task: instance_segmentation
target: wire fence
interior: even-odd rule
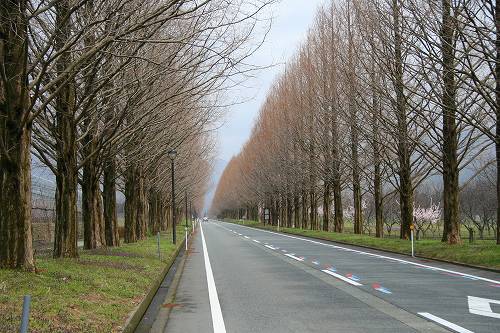
[[[55,222],[56,215],[55,202],[56,185],[54,181],[38,176],[32,175],[32,203],[31,207],[32,219],[33,243],[35,249],[39,250],[51,248],[54,240]],[[78,200],[77,205],[77,210],[78,230],[82,230],[81,200]],[[78,240],[82,240],[83,236],[82,232],[78,232]]]

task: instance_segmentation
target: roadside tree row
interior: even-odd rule
[[[376,237],[383,237],[385,223],[397,220],[401,239],[409,239],[411,223],[418,224],[422,217],[438,215],[443,224],[442,241],[455,244],[460,242],[460,224],[469,224],[480,215],[477,211],[467,213],[467,203],[460,205],[461,195],[469,195],[470,187],[495,197],[489,208],[495,210],[494,222],[487,225],[495,230],[497,241],[500,245],[500,186],[498,174],[500,163],[500,78],[498,61],[500,53],[499,10],[495,1],[344,0],[333,1],[319,9],[307,38],[269,92],[249,140],[240,153],[231,160],[220,181],[212,207],[212,213],[220,216],[238,218],[263,217],[263,209],[269,209],[272,222],[288,226],[343,232],[346,219],[352,220],[355,233],[367,233],[367,224],[374,223]],[[423,201],[419,193],[432,186],[439,186],[439,197],[432,202],[430,194]],[[493,183],[476,181],[488,174]],[[388,216],[395,205],[399,216]]]
[[[0,267],[34,268],[31,230],[31,160],[37,159],[53,172],[56,184],[54,257],[78,257],[77,233],[83,233],[85,249],[118,245],[116,194],[118,190],[125,194],[125,242],[133,242],[172,224],[169,150],[176,149],[176,198],[178,210],[182,209],[185,196],[199,206],[208,183],[214,144],[211,134],[222,111],[224,92],[239,81],[252,69],[245,61],[260,44],[249,37],[257,28],[262,12],[269,2],[262,0],[199,1],[185,0],[146,1],[140,0],[36,0],[6,0],[0,5]],[[77,230],[77,197],[81,188],[83,230]]]

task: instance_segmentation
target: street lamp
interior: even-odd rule
[[[168,151],[168,155],[171,161],[171,188],[172,194],[171,192],[172,200],[172,226],[173,244],[176,244],[176,217],[175,196],[175,176],[174,165],[174,161],[177,155],[176,149],[172,149]]]

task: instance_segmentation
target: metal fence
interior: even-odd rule
[[[55,199],[56,185],[54,181],[34,175],[32,177],[32,206],[31,204],[32,219],[33,241],[35,249],[40,249],[51,248],[54,240],[55,220],[56,211],[55,210]],[[78,230],[82,230],[81,202],[80,199],[77,203],[77,208]],[[78,232],[78,239],[81,240],[83,236],[82,232]],[[80,192],[78,197],[81,197]]]

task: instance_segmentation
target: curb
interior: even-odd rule
[[[280,233],[292,235],[312,239],[327,241],[333,243],[335,243],[352,246],[364,248],[378,251],[402,255],[412,258],[410,254],[395,251],[391,250],[382,249],[365,245],[354,244],[342,241],[333,240],[321,237],[306,236],[301,234],[283,231],[280,231]],[[461,266],[469,268],[478,269],[492,272],[496,273],[500,273],[500,269],[491,268],[478,265],[474,265],[450,260],[436,258],[418,255],[415,255],[415,258],[429,260]],[[253,226],[243,225],[249,227],[269,231],[269,229],[257,226]],[[276,230],[272,230],[270,231],[277,232]],[[232,221],[227,223],[233,223]],[[238,224],[237,222],[233,224]]]
[[[128,318],[125,324],[125,326],[122,332],[125,333],[133,333],[137,327],[152,301],[160,286],[181,250],[184,247],[185,237],[184,237],[173,254],[169,258],[166,265],[159,276],[154,280],[150,287],[148,292],[139,305],[134,309],[132,314]]]

